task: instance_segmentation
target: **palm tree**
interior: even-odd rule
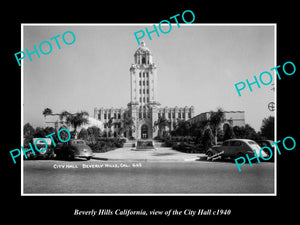
[[[213,128],[215,135],[215,144],[217,144],[217,135],[218,129],[221,123],[224,122],[225,118],[225,114],[222,108],[218,108],[216,112],[212,111],[210,113],[209,123]]]
[[[211,128],[208,126],[204,131],[202,141],[203,147],[204,145],[205,153],[213,144],[213,136]]]
[[[112,117],[107,121],[109,122],[106,122],[106,126],[110,129],[114,122],[113,123],[113,119],[114,119],[116,118]]]
[[[49,108],[45,108],[42,114],[44,115],[44,117],[48,116],[49,115],[53,115],[52,110]]]
[[[53,113],[51,109],[49,108],[45,108],[42,113],[44,116],[45,117],[50,115],[53,116],[59,116],[61,115],[57,113]]]
[[[45,108],[42,113],[44,116],[45,119],[46,117],[47,116],[60,116],[60,114],[55,113],[54,114],[50,108]],[[58,131],[58,125],[59,123],[62,124],[64,123],[62,121],[58,121],[58,120],[54,122],[45,122],[48,123],[54,123],[55,132],[56,131]]]
[[[76,138],[77,140],[77,127],[79,127],[83,125],[88,124],[88,118],[86,118],[90,115],[87,112],[83,111],[72,114],[67,111],[63,111],[60,115],[60,120],[65,120],[66,124],[73,127],[74,129],[75,140]]]
[[[106,123],[105,121],[105,126],[109,128],[108,134],[110,135],[108,135],[110,138],[112,131],[111,133],[111,128],[114,123],[113,120],[116,118],[113,117],[109,118],[109,119]]]
[[[170,126],[170,121],[169,121],[164,117],[159,117],[157,121],[155,122],[154,123],[154,127],[158,127],[159,129],[158,136],[161,137],[164,132],[166,127],[169,126]]]

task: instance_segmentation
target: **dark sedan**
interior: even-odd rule
[[[78,139],[72,139],[66,143],[62,143],[58,144],[55,150],[55,155],[56,153],[57,158],[62,159],[66,159],[71,160],[79,158],[84,158],[88,160],[92,158],[93,154],[92,150],[91,149],[86,143],[84,140]]]
[[[254,151],[260,157],[265,157],[266,159],[267,155],[264,151],[260,152],[260,147],[255,141],[247,139],[230,139],[223,142],[222,145],[218,145],[214,146],[207,151],[206,153],[209,158],[211,158],[215,155],[217,155],[223,157],[229,157],[233,158],[240,157],[244,157],[247,153],[250,157],[254,157]]]

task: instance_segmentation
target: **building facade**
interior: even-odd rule
[[[226,126],[232,126],[230,127],[238,126],[240,127],[245,126],[245,112],[243,111],[224,111],[224,121],[220,124],[220,128],[224,131]],[[188,120],[191,123],[195,123],[199,121],[203,121],[208,120],[210,119],[211,113],[209,112],[203,112],[205,113],[201,113]]]
[[[94,109],[94,118],[95,118],[103,122],[104,126],[104,131],[110,136],[115,136],[122,135],[129,138],[132,137],[136,139],[152,139],[158,135],[158,129],[157,124],[160,120],[160,118],[164,118],[170,122],[169,130],[173,130],[175,122],[179,119],[182,120],[188,120],[194,116],[194,107],[175,107],[171,108],[167,107],[160,107],[160,103],[158,102],[157,85],[157,67],[153,60],[152,52],[146,47],[144,42],[143,41],[134,54],[134,62],[130,67],[130,101],[127,105],[127,108],[109,108],[111,109],[97,108]],[[133,124],[129,126],[132,128],[128,129],[128,124]]]

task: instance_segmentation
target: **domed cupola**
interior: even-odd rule
[[[142,40],[141,45],[136,51],[134,55],[134,60],[135,64],[142,65],[140,64],[147,65],[152,64],[152,54],[149,48],[147,48],[144,41],[143,42]]]

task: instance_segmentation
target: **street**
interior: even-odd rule
[[[214,162],[202,160],[203,161],[179,162],[157,162],[103,161],[93,159],[89,161],[82,160],[72,161],[46,160],[24,160],[24,175],[23,182],[24,194],[160,194],[208,194],[242,194],[258,193],[265,194],[270,194],[274,193],[274,163],[268,162],[264,162],[260,164],[256,163],[251,168],[249,164],[243,166],[241,172],[239,172],[234,162],[214,161]]]

